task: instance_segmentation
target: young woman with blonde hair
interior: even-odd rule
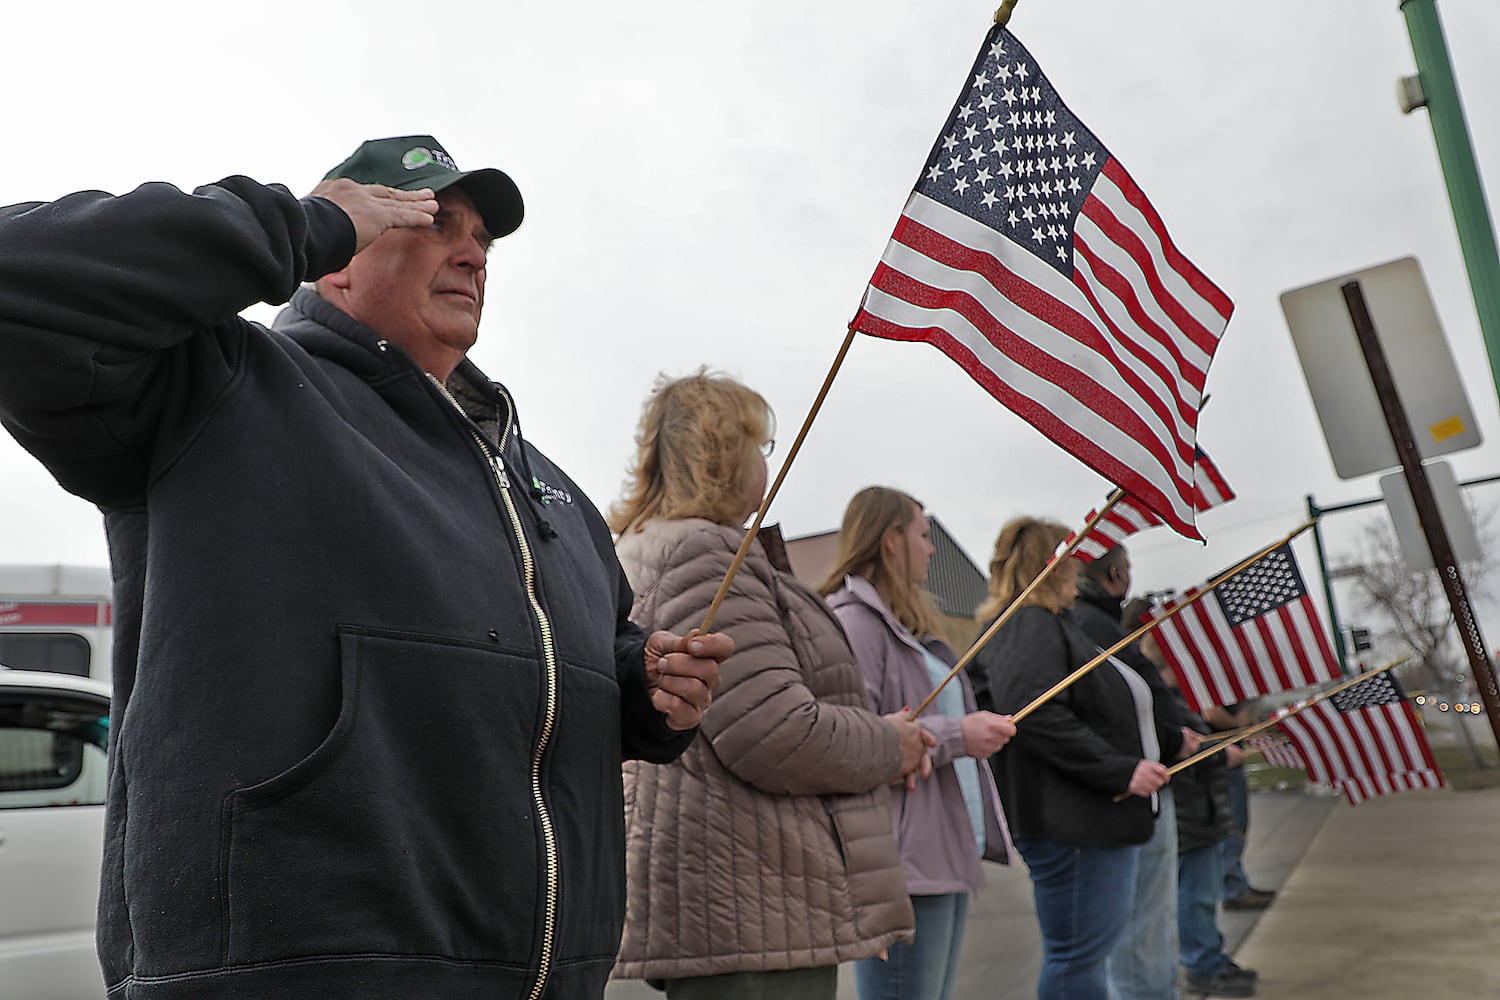
[[[892,814],[916,921],[915,941],[891,946],[887,959],[865,959],[855,966],[859,1000],[951,1000],[970,894],[984,886],[981,858],[1009,863],[1009,837],[987,760],[1016,732],[1008,717],[977,709],[967,679],[961,674],[946,686],[919,721],[935,738],[932,778],[911,788],[894,788]],[[923,587],[934,550],[928,520],[919,502],[905,493],[876,485],[856,493],[844,513],[835,565],[819,588],[837,613],[862,668],[867,692],[877,712],[903,712],[919,704],[956,664],[954,653],[938,635],[938,618]]]
[[[615,976],[663,981],[669,1000],[761,998],[834,1000],[838,963],[870,957],[911,936],[912,918],[890,822],[887,786],[927,768],[928,739],[916,723],[871,712],[855,657],[828,607],[757,544],[738,571],[714,625],[734,640],[736,650],[721,666],[722,684],[689,749],[672,765],[625,765],[628,915]],[[623,498],[610,513],[619,556],[636,595],[631,619],[647,628],[674,621],[686,631],[698,627],[744,536],[743,525],[763,500],[773,416],[763,397],[732,379],[701,371],[685,378],[659,381],[641,416],[637,457]]]
[[[1139,848],[1153,833],[1152,795],[1167,782],[1167,770],[1159,761],[1150,690],[1131,667],[1113,660],[1093,670],[1025,718],[1007,749],[992,761],[1016,846],[1028,866],[1044,948],[1037,1000],[1107,1000],[1107,959],[1129,916]],[[978,654],[971,668],[980,705],[998,712],[1015,713],[1098,654],[1098,648],[1072,622],[1068,613],[1076,597],[1077,560],[1069,558],[1036,590]],[[977,616],[989,623],[1044,569],[1069,529],[1055,522],[1026,517],[1010,521],[999,532],[991,565],[990,596]]]

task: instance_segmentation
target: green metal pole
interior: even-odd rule
[[[1463,254],[1494,381],[1500,393],[1500,262],[1497,258],[1496,242],[1435,0],[1399,0],[1406,21]]]
[[[1308,518],[1313,521],[1312,533],[1321,577],[1323,584],[1328,611],[1329,623],[1332,630],[1336,653],[1341,672],[1347,671],[1347,654],[1343,636],[1343,631],[1338,615],[1321,532],[1321,516],[1323,512],[1316,504],[1313,496],[1309,494],[1306,498]]]

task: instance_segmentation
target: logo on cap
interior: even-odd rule
[[[441,149],[430,150],[422,147],[414,147],[402,155],[401,160],[402,167],[408,171],[417,170],[435,163],[454,171],[458,170],[456,163]]]

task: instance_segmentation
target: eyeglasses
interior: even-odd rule
[[[776,443],[774,437],[759,445],[759,449],[763,457],[770,457],[774,451]]]

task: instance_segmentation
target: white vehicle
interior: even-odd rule
[[[95,952],[94,935],[102,853],[110,694],[108,685],[81,676],[0,668],[0,888],[0,996],[10,1000],[102,1000],[106,989]]]
[[[107,568],[58,565],[0,565],[0,663],[11,667],[70,674],[108,681],[113,627],[110,574]]]

